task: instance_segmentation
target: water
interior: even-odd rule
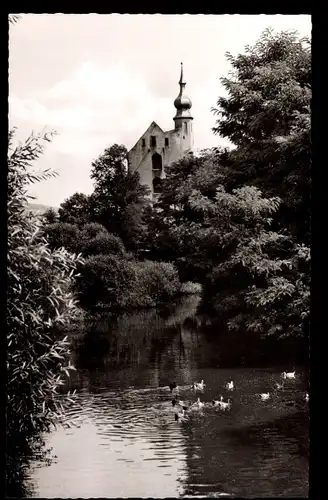
[[[195,315],[198,297],[189,297],[164,312],[153,310],[119,318],[116,322],[102,321],[89,328],[86,338],[75,351],[74,361],[78,368],[70,383],[70,388],[77,388],[77,404],[70,409],[69,416],[75,420],[76,426],[66,429],[60,428],[45,437],[47,445],[52,447],[56,458],[47,466],[36,459],[31,464],[28,481],[31,496],[47,498],[134,497],[227,496],[252,497],[308,497],[308,408],[304,400],[305,374],[298,366],[296,380],[287,382],[282,390],[273,391],[274,382],[281,381],[280,372],[293,368],[286,363],[282,366],[248,367],[241,365],[233,368],[221,363],[224,339],[209,334]],[[175,421],[171,395],[167,385],[174,380],[179,386],[179,399],[195,401],[196,397],[190,386],[193,381],[202,379],[207,383],[204,392],[198,395],[207,404],[203,410],[193,411],[185,422]],[[212,399],[221,395],[232,398],[232,411],[223,412],[211,406]],[[234,392],[229,392],[223,387],[231,378],[236,386]],[[258,393],[271,391],[271,398],[264,402],[259,399]]]

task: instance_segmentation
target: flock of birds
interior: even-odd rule
[[[190,412],[203,409],[208,404],[200,400],[199,396],[195,402],[183,401],[176,399],[179,393],[179,388],[175,382],[173,382],[168,385],[171,393],[174,397],[172,400],[172,406],[177,409],[175,416],[175,421],[185,421],[187,417],[187,413]],[[223,411],[231,410],[232,402],[230,398],[225,401],[222,395],[219,399],[213,399],[211,406]],[[190,388],[196,393],[200,392],[203,393],[206,386],[203,379],[201,382],[194,382]],[[292,380],[296,378],[296,371],[292,372],[283,372],[281,376],[282,380]],[[258,396],[263,401],[268,401],[271,397],[270,392],[259,393]],[[225,384],[225,388],[229,391],[233,391],[235,389],[234,382],[231,380]],[[275,383],[275,390],[283,389],[284,385],[283,383]],[[305,401],[309,402],[309,395],[306,391],[305,396]]]

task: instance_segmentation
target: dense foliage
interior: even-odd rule
[[[78,236],[80,233],[78,226],[74,224],[68,223],[52,222],[54,223],[47,224],[44,230],[44,234],[47,238],[48,243],[52,249],[59,249],[63,247],[71,252],[75,252],[80,245],[79,244]]]
[[[129,260],[117,255],[106,254],[108,255],[95,255],[88,258],[80,270],[81,275],[78,282],[79,297],[81,305],[87,310],[93,312],[104,310],[114,312],[155,306],[171,299],[180,293],[181,286],[176,269],[172,264],[147,261],[141,261]]]
[[[139,176],[138,172],[129,173],[127,166],[127,150],[124,146],[115,144],[106,150],[92,164],[91,177],[94,182],[94,193],[92,194],[93,216],[93,220],[103,225],[110,232],[120,237],[128,250],[137,251],[145,236],[147,228],[143,221],[143,212],[148,202],[146,196],[150,190],[147,187],[140,184]]]
[[[98,254],[117,254],[123,256],[126,252],[123,242],[116,236],[108,232],[105,227],[97,223],[88,223],[81,226],[72,223],[58,222],[47,224],[47,220],[45,220],[43,232],[51,248],[56,249],[63,247],[72,252],[80,253],[86,257]]]
[[[258,334],[274,334],[280,336],[307,336],[309,321],[310,276],[309,225],[310,166],[310,121],[311,79],[310,50],[307,42],[290,33],[274,34],[268,29],[254,47],[246,49],[246,54],[228,57],[235,71],[230,77],[222,79],[229,96],[218,100],[220,118],[214,131],[234,142],[234,149],[219,148],[203,151],[201,155],[185,158],[167,167],[162,193],[158,205],[161,211],[149,217],[151,232],[152,254],[175,262],[183,279],[196,279],[204,285],[204,304],[211,305],[222,320],[222,324],[241,331],[251,330]]]
[[[126,172],[126,148],[115,145],[110,148],[93,164],[92,176],[95,181],[95,191],[89,198],[79,194],[75,194],[60,206],[58,217],[54,223],[52,214],[45,214],[43,222],[43,232],[50,246],[53,250],[65,247],[68,251],[81,253],[85,260],[79,268],[80,276],[76,283],[76,288],[81,306],[86,310],[92,312],[102,310],[114,312],[130,309],[154,306],[172,298],[181,292],[181,286],[176,269],[169,263],[161,263],[138,260],[139,250],[147,248],[147,217],[149,206],[145,198],[148,189],[140,185],[137,174],[131,175]],[[185,293],[191,293],[192,288],[185,288]],[[126,249],[123,239],[128,243]]]
[[[79,226],[88,223],[92,221],[92,210],[91,197],[86,195],[82,193],[76,193],[62,203],[58,211],[59,221],[65,223],[75,224]]]
[[[80,193],[76,193],[62,203],[59,209],[56,221],[52,213],[47,213],[45,219],[46,224],[54,224],[54,223],[75,225],[74,231],[81,230],[90,224],[95,223],[101,225],[109,233],[117,236],[122,240],[127,250],[133,252],[137,255],[143,248],[147,239],[148,228],[145,215],[149,202],[147,195],[149,191],[147,187],[140,184],[138,173],[129,173],[127,167],[127,151],[125,146],[115,144],[108,148],[92,163],[91,176],[94,182],[94,191],[90,196]],[[64,233],[67,226],[62,225],[60,229],[59,225],[49,228],[50,240],[54,243],[58,235],[58,241],[65,245],[69,236],[65,239]]]
[[[245,53],[234,56],[228,53],[227,57],[232,67],[231,75],[221,79],[228,96],[218,98],[218,108],[214,110],[219,117],[214,131],[232,142],[237,147],[220,159],[223,165],[228,166],[227,187],[234,188],[244,184],[253,185],[260,188],[266,196],[278,195],[283,200],[277,218],[277,227],[286,227],[302,242],[309,244],[310,238],[310,179],[311,157],[311,51],[310,40],[300,37],[294,32],[275,33],[268,28],[253,47],[246,47]]]
[[[256,44],[237,56],[227,55],[233,70],[228,77],[221,79],[228,95],[219,98],[214,112],[219,116],[214,132],[230,140],[234,148],[214,148],[184,158],[167,167],[159,201],[154,210],[146,200],[147,188],[140,185],[138,174],[129,174],[127,167],[127,148],[114,144],[92,163],[92,176],[95,191],[89,196],[76,194],[64,203],[59,211],[59,222],[48,220],[46,232],[53,249],[63,245],[70,250],[81,252],[86,258],[79,283],[80,299],[85,308],[110,307],[114,310],[152,305],[173,296],[179,288],[172,267],[165,268],[165,263],[173,262],[178,270],[180,281],[197,281],[203,285],[203,304],[211,305],[226,327],[242,331],[249,330],[259,335],[302,336],[307,334],[309,313],[310,259],[309,245],[310,231],[310,180],[311,157],[310,124],[311,82],[311,54],[309,41],[291,32],[276,33],[267,29]],[[168,286],[169,269],[172,274],[172,291]]]
[[[49,171],[38,173],[32,170],[33,163],[43,153],[43,140],[49,140],[48,136],[30,136],[24,144],[13,147],[14,134],[10,132],[8,160],[8,225],[7,284],[7,393],[6,410],[7,424],[6,428],[7,440],[7,470],[18,461],[20,452],[26,453],[32,444],[31,437],[36,444],[41,433],[60,421],[62,409],[56,397],[56,389],[63,384],[63,377],[68,376],[72,367],[69,360],[69,343],[61,329],[80,315],[71,288],[76,267],[81,261],[79,257],[70,253],[63,248],[52,252],[42,235],[39,222],[27,210],[27,197],[26,190],[29,183],[44,179],[52,175]]]

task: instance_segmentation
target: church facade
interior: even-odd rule
[[[183,79],[183,65],[181,62],[181,74],[179,82],[180,88],[179,94],[174,102],[176,113],[174,117],[174,129],[165,132],[157,123],[153,122],[139,139],[135,145],[128,153],[128,168],[130,173],[137,171],[140,176],[140,180],[141,184],[145,184],[150,188],[152,201],[156,201],[161,191],[161,182],[165,175],[164,167],[180,159],[187,154],[192,153],[193,143],[193,133],[192,124],[193,118],[190,113],[190,109],[192,105],[190,98],[185,93],[185,88],[186,84]]]

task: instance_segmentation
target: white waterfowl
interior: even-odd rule
[[[261,400],[264,401],[269,399],[270,397],[270,393],[261,393],[260,396]]]
[[[229,398],[226,403],[225,401],[224,403],[223,398],[224,397],[220,396],[220,400],[214,400],[213,399],[212,404],[214,407],[218,407],[223,410],[230,409],[231,405],[231,401]]]
[[[231,407],[231,400],[229,399],[226,401],[228,402],[220,401],[220,406],[219,404],[220,409],[225,410],[223,411],[230,409]]]
[[[305,401],[308,402],[309,402],[309,395],[306,391],[305,397]]]
[[[232,381],[228,382],[226,385],[226,389],[231,390],[235,389],[234,388],[234,382]]]
[[[199,397],[194,405],[198,408],[200,408],[200,409],[204,407],[205,405],[204,403],[200,401],[200,399]]]
[[[283,384],[281,382],[281,384],[277,382],[275,385],[275,388],[278,389],[278,390],[283,388]]]
[[[176,421],[181,420],[185,420],[185,413],[186,409],[184,406],[181,411],[181,412],[176,413],[175,415],[175,419]]]
[[[194,382],[193,387],[194,390],[198,390],[203,391],[206,385],[204,382],[204,380],[201,380],[201,382]]]
[[[282,375],[283,379],[295,379],[296,372],[295,371],[293,372],[283,372]]]
[[[213,406],[216,407],[221,406],[219,405],[223,402],[223,398],[224,397],[220,396],[220,400],[213,400],[212,403]]]

